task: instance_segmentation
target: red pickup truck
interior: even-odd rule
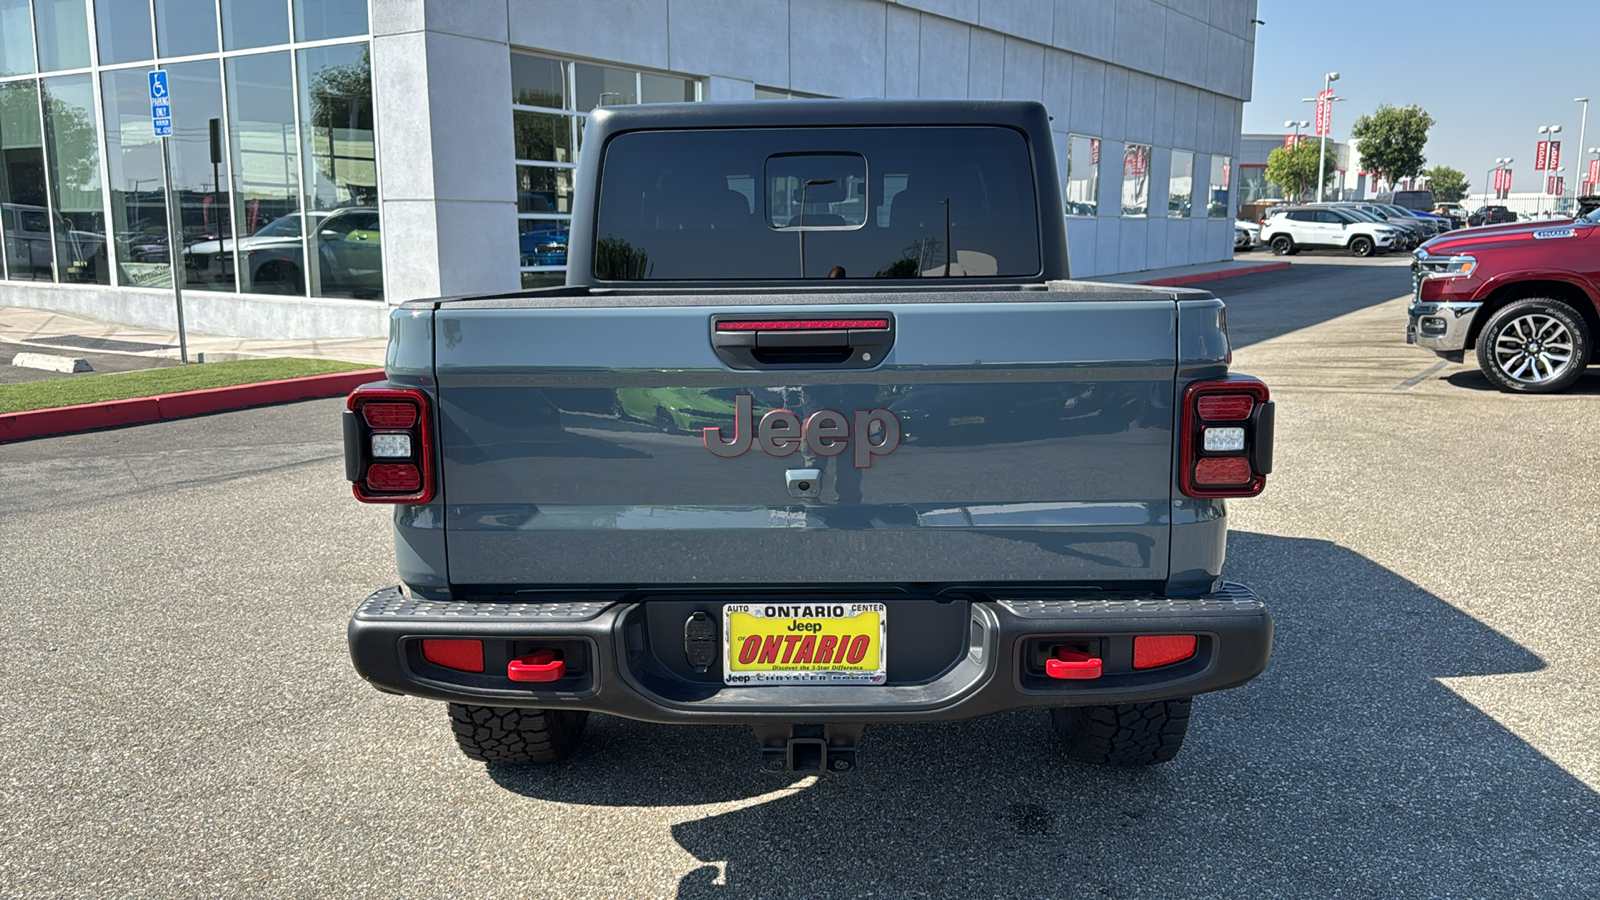
[[[1592,361],[1595,334],[1600,334],[1600,221],[1598,210],[1578,218],[1473,228],[1444,234],[1425,243],[1413,253],[1414,297],[1408,311],[1407,342],[1428,349],[1453,362],[1463,362],[1467,350],[1475,349],[1479,366],[1488,379],[1504,391],[1523,393],[1551,393],[1572,385]]]

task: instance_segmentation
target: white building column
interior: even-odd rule
[[[475,292],[513,290],[520,287],[509,43],[505,0],[453,0],[449,5],[412,0],[374,0],[372,65],[387,299],[391,302]]]

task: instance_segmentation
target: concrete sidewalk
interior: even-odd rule
[[[1181,286],[1289,268],[1289,262],[1273,256],[1269,251],[1262,251],[1243,258],[1237,258],[1233,260],[1148,270],[1138,272],[1092,277],[1086,280],[1128,284],[1146,284],[1168,286]]]
[[[87,351],[176,359],[179,355],[177,332],[129,325],[42,309],[0,306],[0,340],[25,345],[42,352],[71,356]],[[387,342],[385,338],[360,338],[293,340],[248,339],[188,332],[187,343],[190,360],[211,362],[253,358],[288,357],[328,359],[383,366]]]

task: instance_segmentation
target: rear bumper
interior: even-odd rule
[[[349,622],[349,643],[356,670],[379,690],[455,702],[497,706],[588,710],[659,723],[863,723],[961,720],[1018,708],[1110,704],[1181,697],[1243,685],[1264,670],[1270,654],[1273,622],[1264,604],[1242,585],[1226,583],[1216,593],[1190,598],[1120,597],[922,601],[889,618],[890,683],[876,686],[722,686],[720,657],[708,675],[687,675],[662,662],[683,651],[682,610],[699,607],[719,619],[722,602],[478,602],[422,600],[395,586],[376,592],[360,606]],[[1054,680],[1044,674],[1042,660],[1052,646],[1087,643],[1104,659],[1104,675],[1094,680]],[[1132,646],[1134,635],[1197,635],[1196,652],[1190,659],[1158,668],[1133,669]],[[423,659],[423,638],[476,638],[484,641],[485,672],[477,674],[446,669]],[[546,647],[558,651],[568,663],[566,674],[552,683],[512,682],[505,674],[507,658]],[[950,646],[947,663],[914,680],[896,682],[896,655],[942,642]]]

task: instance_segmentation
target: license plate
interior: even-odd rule
[[[846,685],[884,684],[886,680],[886,605],[879,603],[781,603],[777,604],[728,604],[724,606],[724,680],[727,685],[833,684]]]

